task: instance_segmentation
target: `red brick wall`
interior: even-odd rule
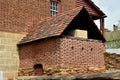
[[[60,55],[57,54],[60,54],[59,49],[59,45],[60,47],[59,43],[59,39],[55,38],[49,38],[51,39],[46,39],[31,43],[32,44],[26,44],[19,46],[19,50],[20,62],[20,68],[24,69],[27,68],[32,68],[34,64],[40,63],[44,65],[44,66],[47,65],[47,66],[50,65],[55,65],[59,64],[60,60],[59,62],[60,58],[59,59]]]
[[[0,0],[0,31],[14,32],[19,33],[24,33],[28,32],[32,29],[37,26],[39,22],[47,17],[50,17],[50,0]],[[70,0],[70,3],[66,2],[66,0],[61,0],[61,9],[60,13],[61,12],[75,8],[73,7],[74,5],[74,0]]]
[[[70,1],[66,0],[61,0],[62,12],[70,10],[75,8],[76,7],[75,3],[76,5],[75,0],[68,0]]]
[[[49,16],[49,1],[47,0],[0,0],[0,31],[7,31],[11,32],[22,33],[27,32],[37,25],[42,18],[45,18]]]
[[[20,57],[20,68],[32,68],[34,64],[40,63],[44,65],[42,66],[60,66],[60,65],[64,67],[65,66],[89,66],[104,67],[104,53],[105,49],[103,43],[96,41],[82,40],[78,39],[62,38],[57,38],[53,37],[55,38],[50,38],[46,39],[31,43],[32,44],[27,44],[20,46],[19,45]]]
[[[82,40],[64,38],[60,39],[61,42],[60,47],[61,57],[62,61],[61,59],[62,62],[60,62],[64,65],[62,66],[81,66],[79,65],[86,66],[96,66],[101,67],[99,66],[104,66],[104,54],[105,48],[103,43],[96,41]]]
[[[19,51],[20,65],[20,70],[21,68],[24,69],[29,68],[33,68],[33,66],[35,63],[36,62],[35,57],[35,51],[34,47],[35,49],[35,44],[26,44],[24,45],[19,47]]]
[[[38,42],[36,42],[36,47],[35,52],[36,50],[36,54],[35,57],[36,55],[35,59],[36,57],[36,63],[40,63],[44,65],[45,66],[59,65],[60,63],[60,54],[59,45],[60,47],[59,39],[57,38],[47,38],[49,39],[42,40]]]

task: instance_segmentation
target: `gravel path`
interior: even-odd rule
[[[120,71],[113,72],[109,72],[109,71],[105,73],[96,73],[86,74],[82,74],[70,75],[56,76],[44,76],[38,77],[40,76],[36,77],[33,76],[29,77],[20,77],[16,79],[18,80],[85,80],[85,79],[89,80],[87,79],[92,80],[105,80],[103,79],[107,80],[111,80],[116,79],[120,80]]]

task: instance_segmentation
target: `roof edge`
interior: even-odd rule
[[[85,0],[87,1],[92,5],[93,5],[96,10],[97,10],[102,14],[104,15],[102,16],[103,18],[107,17],[105,13],[96,5],[95,4],[92,0]]]

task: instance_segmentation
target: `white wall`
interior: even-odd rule
[[[120,48],[116,49],[106,49],[106,52],[115,53],[120,54]]]

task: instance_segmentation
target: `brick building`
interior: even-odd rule
[[[31,31],[37,28],[37,25],[43,21],[47,20],[49,17],[75,8],[77,7],[84,6],[87,10],[93,20],[100,20],[100,28],[103,33],[104,33],[104,18],[107,16],[90,0],[69,0],[69,5],[67,0],[0,0],[0,58],[0,71],[2,71],[4,76],[4,80],[7,79],[11,79],[17,76],[19,63],[19,57],[17,45],[19,41]]]
[[[46,69],[49,68],[57,68],[58,70],[66,68],[67,69],[70,67],[74,67],[74,68],[83,66],[86,67],[104,68],[105,67],[104,62],[104,53],[105,49],[104,44],[105,40],[102,35],[101,33],[89,15],[86,9],[82,7],[78,7],[78,8],[73,9],[64,13],[58,15],[54,17],[44,21],[39,24],[36,29],[31,32],[24,38],[22,40],[19,45],[20,65],[20,69],[23,70],[32,68],[34,64],[39,64],[39,63],[43,64]]]

